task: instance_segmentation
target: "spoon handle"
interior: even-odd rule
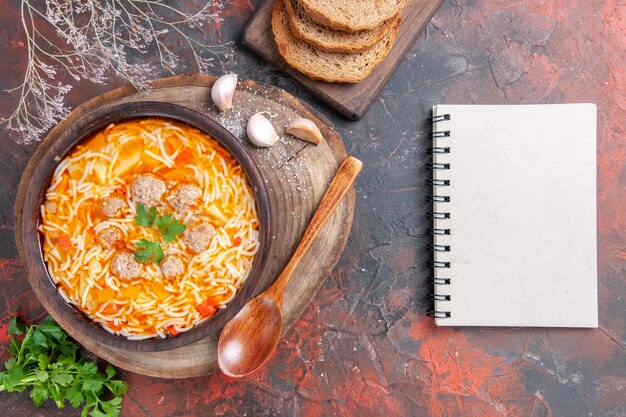
[[[348,156],[341,165],[323,197],[292,256],[287,265],[271,287],[264,293],[267,297],[272,298],[279,307],[282,305],[282,299],[285,288],[291,276],[299,262],[305,254],[312,244],[315,238],[329,218],[343,197],[351,187],[362,168],[362,162],[352,156]]]

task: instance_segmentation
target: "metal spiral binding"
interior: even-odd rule
[[[450,187],[450,180],[446,179],[429,179],[426,183],[438,191],[426,197],[428,200],[434,203],[445,203],[450,202],[450,195],[442,195],[440,187]],[[445,286],[451,284],[451,278],[434,277],[428,280],[434,286]],[[434,310],[427,313],[430,317],[441,319],[451,317],[451,311]],[[431,218],[439,220],[451,218],[450,212],[433,211],[426,214]],[[438,163],[432,162],[425,165],[427,168],[433,170],[450,170],[450,163]],[[449,154],[452,149],[448,146],[434,146],[428,150],[433,154]],[[441,294],[436,291],[428,297],[434,301],[451,301],[451,295],[447,294]],[[442,245],[432,243],[430,247],[434,254],[438,252],[450,252],[451,249],[449,245]],[[432,260],[429,265],[434,269],[440,269],[444,270],[450,267],[450,262],[438,261]],[[431,138],[447,138],[451,136],[450,130],[442,130],[440,131],[434,131],[428,135]],[[449,121],[451,118],[450,114],[444,114],[427,119],[431,123]],[[434,235],[451,235],[450,229],[438,228],[433,228],[429,231]]]
[[[444,130],[446,131],[441,131],[431,132],[429,135],[430,138],[438,138],[449,137],[450,135],[450,131],[448,130]]]
[[[432,124],[432,123],[441,121],[446,120],[450,120],[451,118],[450,114],[446,114],[438,116],[428,118],[428,122]]]
[[[432,153],[440,153],[445,154],[450,153],[450,147],[432,147],[434,148],[429,148],[429,151]]]
[[[446,163],[428,163],[427,165],[426,163],[426,167],[431,170],[449,170],[450,168],[450,164]]]
[[[439,252],[450,252],[450,246],[448,245],[440,245],[430,244],[431,250]]]
[[[434,219],[448,219],[451,217],[449,212],[428,212],[427,215]]]
[[[430,195],[432,196],[427,196],[428,200],[432,202],[450,202],[450,197],[448,196],[440,196]]]
[[[431,294],[429,298],[434,301],[449,301],[451,300],[451,296],[450,295],[438,294]]]

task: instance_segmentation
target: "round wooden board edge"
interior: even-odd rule
[[[77,119],[99,107],[135,94],[139,93],[133,86],[127,85],[107,92],[90,99],[75,108],[47,134],[27,163],[19,183],[14,208],[14,217],[16,245],[21,262],[25,261],[22,236],[23,206],[28,182],[43,153],[46,145],[53,143],[61,132],[66,129]],[[317,123],[338,163],[348,155],[341,138],[330,121],[308,105],[286,91],[276,87],[252,80],[241,80],[239,86],[262,88],[269,98],[284,101],[297,112]],[[216,366],[202,367],[199,373],[197,368],[173,369],[164,369],[153,372],[149,369],[128,363],[123,363],[96,344],[82,342],[79,335],[72,335],[80,344],[88,344],[91,351],[103,359],[125,370],[153,377],[168,378],[184,378],[208,375],[216,371]],[[286,322],[283,334],[289,330],[315,296],[339,260],[349,237],[353,221],[356,195],[353,187],[344,197],[347,213],[342,220],[340,230],[344,231],[338,250],[326,269],[322,271],[326,278],[321,279],[311,292],[309,302],[301,304],[295,310],[291,319]],[[193,75],[182,75],[155,80],[151,84],[151,89],[171,88],[189,86],[211,86],[218,77],[208,75],[197,74]],[[41,301],[40,295],[27,275],[30,285],[45,308],[47,303]]]
[[[146,368],[139,364],[128,362],[120,362],[117,356],[111,355],[110,351],[101,348],[100,346],[89,341],[86,343],[80,342],[89,350],[101,358],[124,370],[152,377],[170,379],[182,379],[205,376],[213,374],[219,370],[216,364],[208,364],[204,367],[168,368]],[[329,265],[322,273],[327,277],[320,280],[318,284],[312,289],[309,302],[298,304],[298,307],[293,310],[292,317],[284,322],[283,331],[283,336],[290,331],[295,323],[309,305],[313,298],[317,294],[340,259],[342,253],[349,238],[351,227],[353,222],[354,206],[356,194],[353,188],[344,198],[348,205],[347,210],[351,215],[344,218],[340,229],[347,230],[339,246],[340,249]]]

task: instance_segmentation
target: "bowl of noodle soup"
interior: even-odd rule
[[[242,143],[216,122],[202,114],[181,106],[158,102],[135,102],[99,110],[80,119],[48,149],[39,149],[41,160],[34,169],[24,203],[22,234],[24,253],[38,259],[26,262],[30,281],[37,295],[53,317],[72,334],[76,332],[99,343],[120,349],[155,351],[173,349],[216,334],[241,308],[249,298],[263,289],[267,282],[262,273],[270,252],[268,199],[264,179]]]

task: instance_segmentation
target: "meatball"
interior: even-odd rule
[[[136,203],[142,203],[148,206],[153,206],[160,201],[162,196],[166,190],[165,181],[156,176],[151,174],[144,174],[138,176],[135,180],[132,187],[133,201]]]
[[[188,210],[198,204],[198,201],[202,194],[202,190],[196,185],[187,183],[188,184],[179,184],[171,190],[167,198],[169,201],[170,206],[176,210],[183,211]]]
[[[109,247],[118,246],[122,242],[124,237],[122,232],[118,227],[110,226],[99,231],[96,235],[97,240],[101,245],[105,247]]]
[[[141,271],[141,267],[137,261],[135,261],[133,253],[127,251],[123,251],[115,254],[112,259],[111,264],[111,268],[112,272],[122,279],[126,280],[138,277]]]
[[[184,273],[184,266],[182,261],[176,256],[168,255],[163,260],[160,264],[161,271],[166,278],[174,278],[179,276]]]
[[[197,253],[201,253],[207,249],[215,233],[215,229],[212,225],[205,223],[201,223],[190,228],[189,227],[184,231],[183,240],[188,247],[193,251]]]
[[[126,203],[122,198],[118,197],[109,197],[103,199],[101,203],[101,209],[104,214],[108,217],[112,217],[117,218],[121,217],[123,215],[126,208]]]

